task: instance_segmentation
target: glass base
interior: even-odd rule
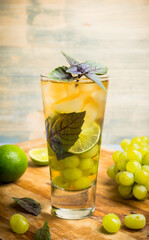
[[[79,210],[73,209],[67,209],[57,208],[53,206],[52,207],[52,214],[60,218],[67,219],[75,220],[76,219],[82,219],[88,217],[92,215],[95,209],[95,207],[90,208],[86,209],[77,209]]]
[[[52,210],[52,214],[60,218],[67,219],[80,219],[88,217],[92,215],[95,209],[95,202],[96,186],[96,182],[89,188],[84,190],[76,191],[68,191],[61,189],[56,186],[51,182],[51,200]]]

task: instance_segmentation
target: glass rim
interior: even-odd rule
[[[54,81],[54,79],[50,79],[47,74],[41,74],[40,76],[41,80],[45,82],[48,81],[55,83],[61,83],[65,84],[63,83],[67,84],[69,83],[80,84],[86,84],[84,83],[89,84],[95,84],[95,82],[90,79],[89,79],[85,77],[81,77],[79,80],[78,82],[77,79],[78,81],[77,77],[75,80],[65,81],[60,80],[62,81],[60,81],[55,79]],[[99,75],[101,79],[102,82],[110,80],[109,79],[109,75],[105,74],[103,75]]]

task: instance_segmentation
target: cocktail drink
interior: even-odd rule
[[[70,81],[60,81],[49,79],[47,76],[41,75],[41,84],[43,100],[48,152],[49,156],[49,162],[51,185],[51,197],[52,213],[59,217],[70,219],[79,219],[91,215],[95,207],[95,193],[97,176],[100,153],[101,140],[104,116],[107,93],[92,80],[86,78],[82,78],[78,81],[74,80]],[[108,88],[108,75],[102,75],[101,78],[103,84],[106,89]]]
[[[45,120],[47,143],[49,162],[51,185],[51,197],[52,213],[59,217],[69,219],[80,219],[91,215],[95,208],[95,193],[99,159],[104,115],[108,84],[107,67],[96,62],[88,61],[80,63],[63,52],[62,53],[70,66],[63,66],[55,68],[48,76],[41,75],[41,83]]]

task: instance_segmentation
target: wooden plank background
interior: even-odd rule
[[[50,71],[55,67],[64,63],[64,59],[59,52],[62,50],[80,61],[88,59],[98,61],[106,64],[109,68],[109,73],[111,77],[105,119],[103,142],[107,144],[113,143],[118,143],[124,137],[132,137],[136,135],[149,135],[149,130],[148,126],[149,118],[149,17],[149,1],[145,0],[92,0],[28,0],[0,0],[0,142],[14,142],[37,138],[43,136],[44,126],[42,112],[42,105],[39,76],[41,73]]]

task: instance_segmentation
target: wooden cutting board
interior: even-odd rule
[[[51,215],[50,210],[50,188],[49,171],[48,167],[38,167],[32,163],[30,159],[28,168],[26,172],[19,180],[14,183],[0,185],[0,240],[33,240],[34,234],[37,229],[43,226],[44,221],[48,219],[52,240],[111,240],[120,240],[149,239],[149,199],[142,202],[134,200],[122,200],[117,191],[117,186],[114,181],[108,178],[106,171],[109,165],[112,164],[112,151],[103,148],[101,151],[97,188],[96,201],[96,209],[93,215],[89,218],[81,220],[63,220]],[[42,212],[37,217],[26,213],[15,207],[14,206],[13,201],[11,197],[30,197],[40,202],[42,207]],[[135,231],[126,229],[123,225],[123,220],[125,215],[130,213],[131,211],[144,214],[147,219],[147,226],[142,230]],[[10,229],[9,222],[10,216],[16,213],[21,213],[28,219],[30,226],[29,230],[23,235],[14,234]],[[120,217],[122,224],[121,230],[115,234],[107,234],[102,227],[102,219],[105,214],[111,213],[112,212],[116,214]],[[39,140],[29,141],[16,144],[19,146],[28,154],[29,150],[36,147],[46,147],[44,140],[38,139]]]

